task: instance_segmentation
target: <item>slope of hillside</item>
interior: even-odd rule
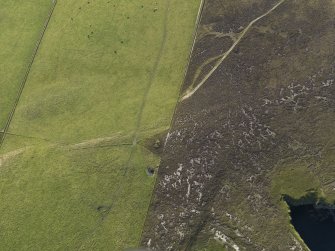
[[[205,4],[190,65],[171,129],[168,136],[159,171],[159,175],[142,243],[156,250],[208,250],[215,239],[229,250],[266,251],[308,250],[291,225],[287,206],[283,198],[288,196],[301,203],[313,203],[320,202],[334,204],[335,194],[335,135],[335,67],[335,29],[335,2],[331,0],[270,0],[226,0],[207,0]]]
[[[58,0],[55,8],[37,53],[15,111],[3,138],[0,159],[0,215],[0,250],[120,250],[138,245],[155,178],[147,175],[147,167],[157,167],[160,158],[145,147],[150,138],[155,142],[160,133],[168,129],[193,41],[193,34],[200,1],[155,0],[125,1],[98,1]],[[25,3],[31,19],[38,21],[40,16],[45,17],[48,9],[35,3]],[[20,37],[14,37],[15,41],[27,52],[33,53],[34,39],[20,42]],[[4,89],[17,95],[17,90],[9,78],[1,82]],[[23,17],[23,10],[15,14],[16,6],[5,0],[10,15]],[[14,70],[7,75],[15,74],[21,79],[24,72]],[[14,41],[1,40],[1,48]],[[5,15],[0,21],[4,27],[7,19]],[[16,58],[14,62],[21,62],[25,58]],[[6,102],[8,108],[14,102]]]

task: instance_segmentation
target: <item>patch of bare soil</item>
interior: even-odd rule
[[[8,161],[15,158],[16,157],[21,154],[27,149],[25,148],[20,148],[22,149],[17,149],[17,150],[6,153],[7,154],[0,155],[0,168]]]

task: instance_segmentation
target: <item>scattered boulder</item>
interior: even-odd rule
[[[153,146],[155,149],[159,149],[161,146],[161,142],[158,138],[153,145]]]

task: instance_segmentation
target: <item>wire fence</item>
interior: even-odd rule
[[[57,0],[52,0],[52,4],[49,12],[45,22],[43,26],[38,39],[36,43],[31,57],[29,61],[23,78],[20,84],[18,92],[12,108],[9,114],[4,128],[0,139],[0,150],[2,147],[5,139],[9,128],[21,97],[27,81],[30,72],[33,64],[37,55],[39,49],[44,36],[46,31],[49,24],[55,8],[57,4]]]

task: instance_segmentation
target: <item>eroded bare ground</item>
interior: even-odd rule
[[[335,2],[331,0],[286,0],[268,15],[253,24],[231,53],[201,87],[190,97],[179,103],[171,130],[166,141],[155,192],[144,230],[142,244],[155,250],[192,250],[212,237],[222,242],[230,250],[304,250],[303,245],[296,239],[288,222],[288,215],[278,206],[278,202],[270,194],[270,174],[282,161],[305,159],[313,170],[316,166],[320,181],[329,184],[329,170],[334,167],[334,163],[322,164],[322,157],[335,154],[335,139],[334,135],[335,113]],[[182,93],[192,90],[211,70],[220,55],[228,51],[241,33],[251,22],[268,11],[280,1],[273,0],[206,0],[196,43]]]

